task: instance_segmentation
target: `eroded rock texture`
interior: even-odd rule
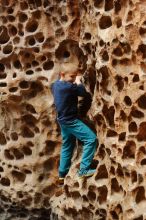
[[[3,219],[44,219],[54,219],[69,220],[73,219],[80,220],[84,219],[105,220],[117,219],[122,220],[146,220],[146,178],[145,174],[146,164],[146,66],[146,1],[136,0],[63,0],[1,0],[0,13],[0,123],[0,177],[1,205],[0,214]],[[65,181],[64,189],[59,188],[56,182],[61,140],[59,127],[56,121],[56,115],[50,90],[50,85],[58,76],[58,62],[62,62],[68,57],[79,59],[81,71],[85,73],[83,77],[88,91],[92,94],[93,100],[88,116],[92,123],[95,127],[99,138],[99,146],[96,153],[93,166],[97,165],[97,172],[91,179],[79,180],[76,174],[80,159],[80,149],[74,154],[72,167]]]

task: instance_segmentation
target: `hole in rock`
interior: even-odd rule
[[[110,169],[110,174],[116,175],[115,174],[115,169],[112,165]]]
[[[40,182],[42,182],[44,178],[44,174],[40,174],[42,175],[39,175],[38,180]]]
[[[138,184],[139,184],[143,182],[143,175],[142,174],[138,174]]]
[[[134,141],[127,141],[127,142],[123,150],[123,154],[122,158],[124,159],[131,158],[135,158],[136,145]]]
[[[2,73],[5,69],[5,67],[3,63],[0,63],[0,71],[2,71]]]
[[[8,8],[7,13],[9,14],[13,14],[14,11],[13,8],[9,7],[11,8]]]
[[[27,111],[32,113],[33,114],[37,113],[36,112],[35,108],[30,104],[28,104],[27,103],[26,108]]]
[[[122,91],[124,87],[124,83],[123,79],[120,75],[116,75],[115,79],[116,81],[116,85],[118,89],[119,93],[120,92]]]
[[[105,0],[105,11],[109,11],[109,10],[113,9],[113,0]]]
[[[19,85],[21,89],[28,89],[29,87],[29,82],[24,80],[20,82]]]
[[[138,98],[137,103],[138,101],[138,106],[143,109],[146,109],[146,94],[143,94],[145,95],[142,95]]]
[[[54,62],[52,61],[48,61],[43,64],[43,69],[46,70],[51,70],[54,66]]]
[[[120,64],[122,65],[129,66],[131,65],[131,60],[127,58],[124,58],[120,60]]]
[[[10,186],[10,180],[7,178],[3,177],[2,179],[1,177],[0,183],[4,186]]]
[[[116,22],[117,28],[120,28],[122,26],[122,22],[121,18],[118,18]]]
[[[55,164],[54,161],[55,158],[52,157],[48,159],[44,162],[43,166],[46,171],[51,171],[54,167]]]
[[[144,73],[145,75],[146,73],[146,63],[145,62],[141,62],[141,68]]]
[[[109,26],[113,26],[112,25],[111,17],[110,16],[102,16],[99,21],[99,26],[101,29],[105,29],[111,27]]]
[[[102,220],[106,220],[107,213],[105,209],[100,209],[98,208],[95,213],[99,218],[100,215],[101,219]]]
[[[130,10],[128,13],[126,21],[127,22],[131,21],[133,18],[133,12]]]
[[[131,111],[130,115],[136,118],[143,118],[144,117],[144,113],[138,110],[134,107],[133,107]]]
[[[6,145],[7,142],[5,136],[3,132],[0,132],[0,145]]]
[[[103,47],[105,44],[106,43],[102,40],[100,40],[99,43],[100,47]]]
[[[128,129],[129,127],[129,132],[137,132],[137,126],[136,121],[135,123],[134,121],[130,123]]]
[[[113,194],[115,192],[119,192],[120,191],[120,187],[118,182],[116,178],[112,178],[111,183],[111,193]]]
[[[18,36],[14,38],[13,41],[14,44],[18,44],[20,42],[20,38]]]
[[[91,34],[88,32],[87,31],[84,35],[84,38],[83,39],[87,40],[91,40]]]
[[[27,21],[28,17],[25,13],[21,12],[19,14],[19,21],[22,23],[26,21]]]
[[[87,196],[90,201],[95,201],[96,197],[96,193],[91,191],[88,191],[88,192]]]
[[[123,53],[121,47],[118,47],[113,50],[113,54],[119,57],[123,55]]]
[[[12,150],[13,154],[15,157],[15,158],[19,160],[19,159],[23,159],[24,157],[23,153],[18,150],[17,148],[13,148]]]
[[[116,66],[118,64],[118,60],[114,59],[112,61],[112,66]]]
[[[103,144],[101,144],[99,148],[98,155],[100,158],[104,159],[105,155],[106,155],[105,149],[105,145]]]
[[[0,79],[4,79],[8,76],[7,75],[6,73],[0,73]]]
[[[32,62],[32,66],[36,67],[37,66],[40,64],[36,61],[34,59]]]
[[[32,171],[27,169],[24,169],[24,173],[27,174],[32,174]]]
[[[137,182],[137,175],[136,171],[132,171],[131,174],[131,179],[132,183]]]
[[[97,199],[99,202],[99,204],[102,204],[107,201],[107,197],[108,191],[107,187],[104,185],[105,186],[98,187],[98,189],[99,195]]]
[[[17,91],[19,89],[16,87],[11,87],[10,89],[9,87],[9,92],[12,92],[13,93]]]
[[[34,137],[34,134],[30,128],[26,126],[23,126],[22,129],[22,133],[21,133],[23,137],[30,138]]]
[[[117,220],[119,220],[119,218],[118,214],[114,211],[110,211],[110,213],[112,217],[112,219]]]
[[[62,17],[61,15],[61,21],[63,22],[67,22],[68,20],[68,16],[67,15],[63,15]]]
[[[121,165],[119,163],[116,171],[116,172],[119,177],[124,177],[123,169]]]
[[[0,87],[7,87],[7,83],[1,82],[0,85]]]
[[[110,106],[110,107],[109,109],[105,103],[102,110],[103,114],[108,122],[110,126],[114,126],[114,119],[115,111],[114,106]]]
[[[142,159],[141,164],[142,165],[146,165],[146,158],[144,159]]]
[[[139,132],[137,136],[138,141],[146,141],[146,122],[142,122],[141,124],[140,122],[139,131]]]
[[[142,58],[146,58],[146,45],[144,44],[140,44],[142,45],[139,45],[137,52],[137,53],[141,53],[142,54]]]
[[[31,37],[28,42],[29,45],[31,46],[35,45],[35,41],[34,37]]]
[[[34,74],[33,70],[27,70],[26,73],[26,75],[30,75]]]
[[[121,132],[119,135],[119,141],[124,141],[126,136],[126,132]]]
[[[56,188],[56,186],[57,185],[53,184],[52,185],[45,187],[42,192],[44,193],[42,194],[46,194],[50,196],[50,197],[53,196],[54,192]]]
[[[109,129],[108,128],[106,136],[109,137],[113,137],[117,136],[117,132],[113,130]]]
[[[26,155],[29,156],[27,155],[32,155],[32,151],[29,147],[25,146],[22,148],[22,150],[25,156]]]
[[[114,1],[115,14],[116,13],[118,13],[121,9],[121,0],[118,0]]]
[[[50,154],[54,152],[56,146],[56,142],[54,141],[48,140],[44,143],[46,143],[45,152],[45,154]]]
[[[136,195],[135,199],[136,203],[140,203],[141,201],[145,200],[145,190],[143,186],[140,186],[136,188]]]
[[[103,0],[94,0],[94,6],[98,8],[101,8],[103,6],[104,2]]]
[[[25,114],[27,115],[24,115],[21,117],[23,122],[24,122],[30,126],[35,126],[33,125],[37,123],[37,120],[33,115],[29,114]]]
[[[4,152],[4,154],[5,158],[9,160],[13,160],[14,158],[14,157],[8,149],[7,148]]]
[[[120,117],[123,121],[127,121],[127,117],[126,113],[122,110],[120,112]]]
[[[0,165],[0,172],[4,172],[3,166],[2,168]]]
[[[104,51],[102,55],[102,59],[105,61],[108,61],[109,60],[109,56],[107,51]]]
[[[17,141],[18,139],[18,134],[16,132],[12,132],[11,135],[11,137],[13,141]]]
[[[14,22],[15,21],[15,17],[12,15],[8,15],[7,18],[10,22]]]
[[[34,20],[30,20],[26,25],[26,31],[29,32],[35,32],[37,30],[38,26],[38,22]]]
[[[32,11],[33,19],[39,19],[41,16],[41,11],[39,10],[37,10],[33,12]]]
[[[139,79],[139,75],[138,74],[134,74],[133,78],[133,82],[137,82],[141,79]]]
[[[101,179],[108,178],[108,173],[105,165],[101,165],[98,169],[98,172],[96,176],[95,175],[95,180]]]
[[[74,192],[70,192],[72,198],[73,197],[75,199],[79,199],[81,196],[79,192],[80,191],[72,191]]]
[[[146,34],[146,28],[140,27],[139,32],[141,36],[142,34],[142,36]]]
[[[35,35],[35,39],[40,43],[44,42],[44,38],[45,39],[43,34],[44,33],[40,32]]]
[[[144,85],[142,85],[140,86],[139,87],[140,90],[144,90]]]
[[[16,171],[17,170],[14,170],[10,173],[12,173],[12,175],[16,181],[24,182],[26,177],[26,175],[24,173]]]
[[[9,33],[11,36],[15,36],[17,33],[17,28],[16,27],[12,25],[12,26],[9,27]]]
[[[6,45],[3,49],[3,53],[5,54],[9,54],[12,53],[13,49],[12,45]]]
[[[17,69],[18,69],[22,68],[21,64],[19,60],[15,60],[13,63],[14,67]]]

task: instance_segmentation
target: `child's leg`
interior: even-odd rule
[[[61,125],[62,144],[60,156],[59,174],[60,177],[65,177],[65,176],[68,172],[71,165],[71,160],[74,148],[76,144],[76,139],[73,135],[69,133],[67,129],[66,130],[65,125]]]
[[[80,169],[89,169],[90,166],[94,156],[95,150],[96,150],[97,138],[94,132],[85,124],[81,121],[77,119],[73,124],[73,125],[68,128],[70,132],[71,133],[78,139],[82,141],[84,143],[83,148],[82,158],[81,161],[80,165]]]

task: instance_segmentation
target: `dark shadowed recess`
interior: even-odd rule
[[[59,45],[55,52],[56,59],[60,62],[63,62],[68,59],[72,56],[76,56],[78,58],[79,62],[79,67],[82,73],[84,72],[86,68],[86,64],[87,58],[84,54],[82,50],[79,46],[78,42],[74,40],[70,39],[65,39],[67,40],[63,40]]]
[[[1,195],[0,196],[0,202],[1,206],[0,209],[0,213],[1,219],[9,220],[18,219],[38,220],[50,220],[52,215],[53,216],[54,216],[56,220],[58,219],[58,217],[51,213],[51,209],[49,208],[44,208],[36,209],[38,208],[29,209],[25,208],[25,206],[17,204],[15,204],[17,203],[10,200],[12,199],[5,197],[7,196]]]

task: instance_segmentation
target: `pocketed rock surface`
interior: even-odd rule
[[[0,214],[1,219],[22,219],[83,220],[87,219],[92,220],[142,220],[146,219],[146,132],[146,1],[136,0],[29,0],[0,0],[0,11],[0,199],[1,203]],[[78,59],[86,88],[92,96],[91,107],[86,117],[86,121],[96,130],[99,142],[92,166],[96,168],[96,173],[92,178],[79,179],[76,173],[79,166],[81,151],[80,142],[74,153],[72,166],[65,180],[64,188],[59,187],[57,181],[59,157],[61,142],[60,129],[56,121],[56,115],[51,92],[51,83],[58,78],[59,63],[64,62],[66,58],[71,62]],[[63,58],[67,50],[71,56]],[[87,108],[89,103],[84,103]]]

